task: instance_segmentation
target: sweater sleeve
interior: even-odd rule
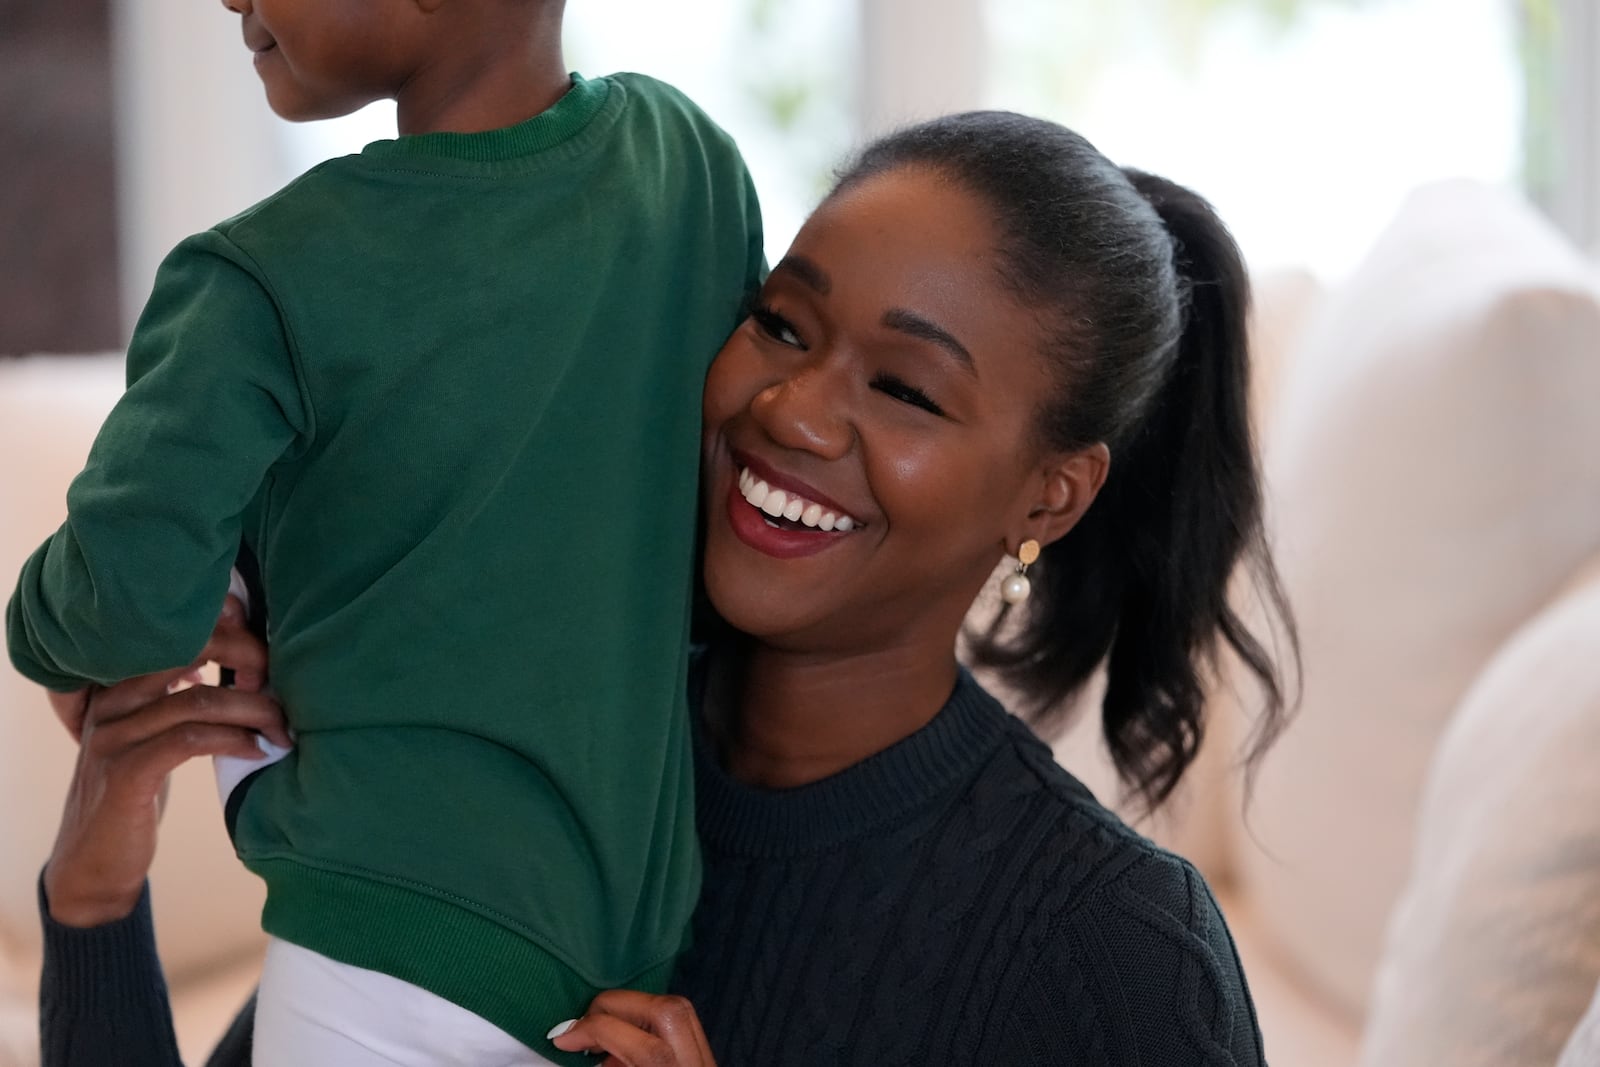
[[[1186,861],[1166,853],[1149,853],[1099,888],[1090,899],[1053,923],[1051,936],[1022,987],[1010,1024],[1016,1032],[1015,1062],[1137,1063],[1147,1067],[1264,1067],[1265,1059],[1253,1003],[1228,929],[1205,881]],[[1073,1013],[1062,1010],[1068,1004],[1093,1006]]]
[[[84,929],[63,926],[51,918],[41,875],[37,893],[43,931],[44,958],[40,990],[41,1067],[109,1067],[114,1064],[139,1064],[148,1067],[181,1067],[166,984],[157,953],[148,884],[133,912],[119,921]],[[255,1000],[253,996],[230,1026],[208,1060],[207,1067],[250,1067]]]
[[[219,232],[211,231],[186,240],[165,260],[128,350],[128,388],[101,428],[86,466],[67,491],[68,520],[25,564],[6,619],[10,656],[19,673],[55,690],[72,690],[90,682],[104,684],[186,664],[203,648],[217,617],[240,541],[242,516],[272,467],[312,431],[310,407],[277,306],[248,256]]]
[[[41,1067],[108,1067],[113,1063],[135,1063],[158,1067],[181,1067],[164,978],[156,951],[147,887],[134,911],[122,920],[87,929],[62,926],[51,919],[41,877],[37,895],[44,935],[44,956],[40,993]]]

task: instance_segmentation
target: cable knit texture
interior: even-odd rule
[[[39,907],[44,926],[44,950],[40,1010],[41,1062],[46,1065],[177,1064],[177,1044],[167,1003],[167,985],[157,958],[147,886],[133,914],[121,921],[87,929],[66,927],[51,920],[41,875],[38,885]]]
[[[1265,1062],[1254,1011],[1230,935],[1206,885],[1191,865],[1132,832],[1054,761],[1048,748],[964,673],[949,703],[927,728],[861,764],[814,785],[778,792],[749,789],[722,773],[701,742],[697,777],[699,826],[707,869],[690,951],[674,985],[696,1004],[722,1067],[963,1064],[1139,1065],[1143,1067],[1247,1066]]]
[[[1045,1064],[1086,1067],[1258,1067],[1265,1062],[1253,1008],[1229,933],[1207,887],[1193,867],[1129,830],[1054,762],[1046,747],[964,673],[948,704],[925,729],[845,772],[811,786],[778,792],[749,789],[722,773],[702,739],[697,756],[698,822],[708,869],[694,924],[695,945],[681,963],[675,984],[697,1007],[721,1067]],[[45,1067],[178,1063],[145,898],[130,919],[94,930],[69,932],[46,921],[43,1030]],[[247,1067],[251,1013],[249,1005],[209,1062],[212,1067]]]

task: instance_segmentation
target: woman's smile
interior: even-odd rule
[[[732,530],[742,542],[760,552],[778,559],[795,559],[825,551],[865,524],[858,516],[826,494],[798,478],[746,453],[734,452],[731,465],[736,473],[727,495],[728,517]]]
[[[751,506],[764,512],[779,529],[782,521],[825,532],[848,533],[861,523],[840,506],[810,487],[802,484],[796,485],[787,478],[758,468],[755,460],[741,465],[738,482],[739,492]]]

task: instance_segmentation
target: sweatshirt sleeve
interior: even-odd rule
[[[241,516],[274,466],[310,437],[312,417],[290,337],[267,285],[247,255],[221,234],[213,230],[185,241],[165,260],[128,350],[128,389],[102,426],[84,470],[67,490],[68,520],[26,561],[5,618],[10,656],[19,673],[54,690],[72,690],[90,682],[102,684],[187,664],[201,651],[215,622],[240,542]]]

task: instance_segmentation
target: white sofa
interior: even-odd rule
[[[1587,412],[1600,400],[1600,288],[1590,267],[1509,196],[1474,186],[1448,185],[1419,193],[1356,275],[1328,291],[1304,273],[1258,278],[1257,381],[1278,551],[1305,640],[1304,711],[1263,766],[1246,820],[1234,752],[1248,731],[1250,698],[1221,684],[1209,745],[1174,806],[1145,828],[1196,861],[1218,888],[1246,965],[1272,1061],[1282,1067],[1552,1064],[1600,982],[1600,656],[1600,591],[1600,454],[1600,422]],[[177,776],[153,881],[159,928],[186,1057],[196,1064],[251,988],[261,949],[258,885],[235,864],[221,829],[208,767],[195,764]],[[74,751],[37,691],[0,668],[0,1067],[32,1065],[37,949],[33,880],[49,846]],[[22,559],[62,518],[62,493],[120,385],[120,361],[104,356],[0,361],[0,572],[7,590]],[[1081,716],[1056,751],[1104,797],[1116,795],[1092,716]]]

